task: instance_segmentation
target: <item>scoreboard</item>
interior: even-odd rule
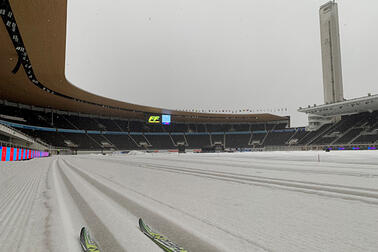
[[[148,118],[147,123],[150,124],[157,124],[170,125],[171,123],[171,115],[165,114],[161,114],[163,115],[149,115]]]
[[[162,124],[166,125],[170,125],[171,123],[171,115],[163,114],[162,117]]]

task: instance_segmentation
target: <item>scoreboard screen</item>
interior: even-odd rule
[[[170,125],[171,123],[171,115],[164,114],[162,115],[149,115],[148,118],[147,122],[150,124],[157,124]]]
[[[171,123],[171,115],[164,115],[163,113],[162,118],[162,124],[166,125],[170,125]]]

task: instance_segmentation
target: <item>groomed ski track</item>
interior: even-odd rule
[[[162,251],[138,229],[138,218],[142,217],[148,224],[171,240],[190,251],[378,251],[378,156],[376,151],[345,152],[281,152],[222,154],[150,154],[105,156],[95,155],[63,156],[12,163],[0,163],[0,251],[81,251],[78,239],[81,226],[87,226],[103,251]]]

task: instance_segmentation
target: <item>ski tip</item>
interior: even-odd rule
[[[89,231],[86,227],[82,227],[80,233],[80,243],[82,248],[84,252],[98,252],[100,251],[98,246],[96,242],[91,238]]]
[[[188,252],[188,251],[179,246],[164,236],[151,230],[149,226],[141,219],[143,218],[139,218],[139,222],[140,230],[155,243],[165,251],[174,252]]]
[[[139,218],[139,226],[140,230],[144,232],[145,230],[144,225],[145,225],[143,220],[141,219],[143,218]]]
[[[82,227],[80,233],[80,235],[83,235],[86,231],[86,227]]]
[[[141,231],[146,234],[149,234],[150,233],[150,229],[148,225],[146,224],[145,223],[142,218],[139,218],[139,227],[140,231]]]

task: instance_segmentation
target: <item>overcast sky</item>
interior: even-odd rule
[[[68,12],[66,73],[68,80],[77,86],[93,93],[128,102],[172,109],[238,109],[273,110],[279,108],[288,108],[287,113],[271,112],[276,114],[291,115],[293,126],[306,126],[308,117],[296,111],[298,107],[323,102],[319,20],[318,9],[324,0],[130,0],[69,0]],[[378,92],[378,0],[339,0],[340,29],[344,86],[344,95],[347,99]]]

